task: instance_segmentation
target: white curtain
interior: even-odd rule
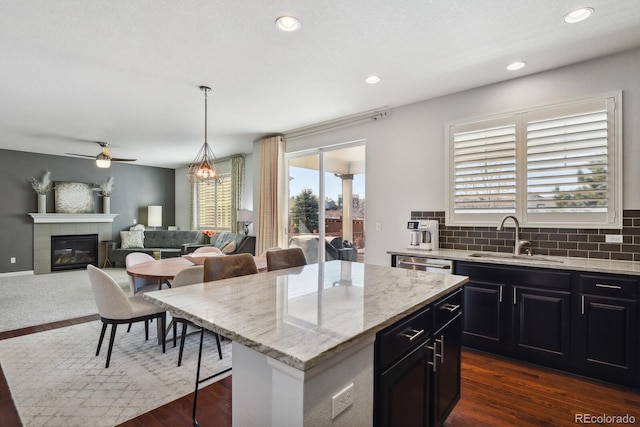
[[[238,155],[231,158],[231,183],[232,187],[231,200],[231,231],[235,233],[244,233],[244,227],[238,225],[237,210],[242,208],[242,203],[244,191],[245,173],[245,159],[244,155]]]
[[[284,217],[283,213],[286,206],[283,193],[284,165],[284,156],[285,142],[283,136],[272,136],[260,141],[259,187],[258,210],[254,223],[257,229],[256,254],[262,254],[269,248],[278,246],[283,247],[282,237],[284,233]]]

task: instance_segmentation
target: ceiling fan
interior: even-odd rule
[[[98,168],[109,168],[112,161],[121,162],[130,162],[138,160],[136,159],[114,158],[109,147],[109,143],[105,142],[93,141],[100,145],[102,148],[101,152],[97,156],[88,155],[73,153],[65,153],[67,154],[75,156],[91,158],[96,158],[96,164]]]

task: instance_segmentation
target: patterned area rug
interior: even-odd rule
[[[177,368],[178,346],[173,348],[172,340],[167,339],[167,352],[163,354],[160,345],[156,345],[155,322],[150,327],[149,341],[144,341],[144,323],[134,324],[130,333],[126,333],[126,325],[119,325],[109,369],[105,367],[109,328],[99,356],[95,356],[101,325],[100,321],[86,323],[0,341],[0,362],[22,421],[25,426],[93,426],[114,426],[194,391],[199,339],[199,333],[187,336],[182,366]],[[231,342],[223,340],[223,359],[219,360],[213,336],[206,333],[203,354],[202,377],[231,367]],[[212,380],[201,387],[223,378],[226,374]]]

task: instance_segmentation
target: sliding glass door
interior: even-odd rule
[[[288,246],[302,248],[309,263],[313,263],[339,259],[364,262],[365,237],[364,232],[365,198],[364,190],[365,174],[364,168],[365,152],[364,143],[351,143],[297,153],[291,153],[287,155],[288,186],[287,237]]]

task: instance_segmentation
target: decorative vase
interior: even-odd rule
[[[46,194],[38,194],[38,213],[46,213],[46,202],[47,198]]]
[[[106,214],[110,214],[110,196],[103,196],[103,213]]]

